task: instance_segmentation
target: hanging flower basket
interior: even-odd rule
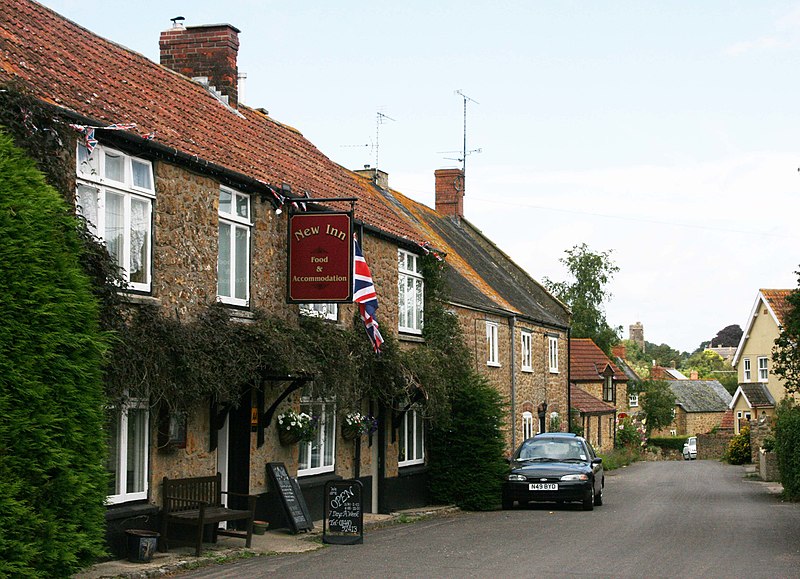
[[[363,415],[357,412],[352,412],[345,415],[342,425],[342,435],[345,440],[353,440],[364,434],[371,434],[377,430],[377,420],[371,416],[367,415]]]
[[[281,444],[286,446],[300,442],[309,442],[314,440],[316,434],[317,422],[315,418],[305,413],[300,413],[290,410],[279,415],[277,421],[277,425],[279,440]]]

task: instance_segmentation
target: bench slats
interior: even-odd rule
[[[212,539],[215,543],[218,535],[224,535],[245,538],[247,547],[251,547],[252,533],[252,523],[255,511],[256,497],[252,495],[246,495],[248,499],[248,510],[230,509],[222,504],[221,476],[219,472],[214,476],[173,479],[163,478],[163,502],[161,544],[162,550],[166,551],[169,547],[168,529],[170,523],[185,525],[195,527],[195,540],[190,543],[195,545],[196,556],[200,555],[202,543],[203,529],[204,525],[236,520],[245,520],[247,524],[246,532],[242,532],[213,529]]]

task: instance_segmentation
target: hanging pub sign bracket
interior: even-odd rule
[[[325,199],[314,199],[312,203],[327,202],[351,202],[351,211],[290,211],[288,221],[287,262],[287,303],[351,303],[353,293],[353,225],[355,198],[342,197]]]

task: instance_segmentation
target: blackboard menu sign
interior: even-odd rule
[[[294,533],[304,530],[310,530],[314,528],[307,506],[297,481],[290,477],[283,463],[272,462],[267,464],[267,471],[273,487],[280,497],[290,529]]]
[[[324,492],[325,502],[323,530],[323,543],[336,544],[363,544],[363,504],[362,483],[357,480],[343,480],[341,481],[330,481],[326,483]]]

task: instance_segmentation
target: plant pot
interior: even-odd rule
[[[128,557],[129,562],[150,562],[157,547],[157,542],[160,534],[157,532],[139,529],[126,530],[127,537]]]
[[[360,436],[360,431],[358,428],[347,426],[342,426],[342,437],[346,440],[353,440]]]
[[[264,535],[268,527],[269,523],[266,521],[253,521],[253,534],[258,535]]]
[[[278,430],[279,440],[281,444],[286,446],[296,444],[300,439],[298,435],[292,432],[285,430],[281,429]]]

